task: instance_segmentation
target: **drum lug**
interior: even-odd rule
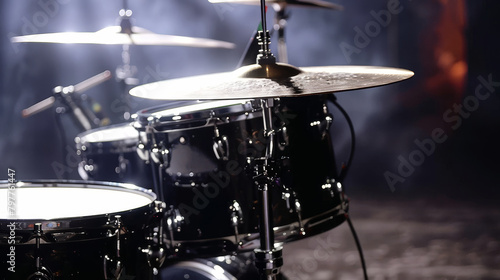
[[[282,150],[289,145],[289,138],[288,131],[286,126],[282,126],[278,131],[277,135],[278,143],[278,147]]]
[[[149,245],[147,249],[142,249],[142,252],[146,254],[147,256],[147,260],[149,265],[153,270],[153,274],[156,275],[158,274],[158,270],[163,264],[166,258],[166,248],[161,244],[156,244],[152,245]]]
[[[239,236],[238,226],[244,222],[243,219],[243,215],[242,210],[239,204],[235,199],[229,209],[231,211],[231,215],[230,222],[234,229],[236,245],[240,243]]]
[[[129,164],[129,160],[125,159],[121,154],[118,158],[118,165],[115,169],[115,172],[121,176],[122,176],[127,172],[127,168]]]
[[[146,150],[146,146],[142,141],[138,141],[140,142],[137,144],[136,152],[140,159],[142,159],[147,165],[149,162],[149,155],[147,151]]]
[[[213,139],[213,150],[215,155],[218,160],[222,160],[227,161],[229,157],[229,144],[227,136],[223,135],[221,136],[218,129],[216,125],[214,125],[214,133],[215,137]]]
[[[306,235],[301,215],[301,205],[298,199],[296,197],[295,200],[295,204],[294,202],[295,211],[297,214],[298,221],[299,225],[300,234],[304,236]]]
[[[282,199],[286,201],[286,205],[290,212],[291,212],[295,211],[297,215],[299,226],[300,233],[301,235],[305,235],[305,231],[303,225],[301,214],[301,206],[300,202],[297,197],[296,193],[294,191],[290,191],[290,189],[286,187],[283,188],[285,189],[282,194]],[[292,198],[294,202],[293,205],[293,211],[290,202]]]
[[[324,103],[323,106],[323,120],[315,121],[311,122],[310,125],[312,127],[317,126],[318,129],[322,136],[323,140],[329,132],[331,126],[333,122],[333,116],[328,110],[326,103]]]
[[[287,210],[288,208],[291,212],[290,200],[291,194],[288,188],[285,187],[285,191],[282,194],[282,199],[286,201]]]
[[[154,145],[152,149],[151,150],[151,157],[155,163],[164,165],[167,169],[170,165],[171,157],[171,153],[169,149],[165,147],[161,142],[158,148],[158,145]]]
[[[78,166],[78,173],[82,179],[86,180],[90,180],[90,178],[92,178],[96,172],[97,168],[97,166],[91,162],[93,160],[89,160],[89,162],[85,161],[81,161]]]
[[[155,205],[153,211],[154,212],[153,217],[160,218],[159,223],[157,227],[153,227],[151,234],[147,239],[152,242],[146,249],[139,249],[142,253],[146,254],[147,258],[147,262],[152,269],[154,275],[158,275],[158,269],[162,266],[167,254],[166,253],[166,248],[163,242],[163,215],[166,208],[166,204],[161,201],[155,201],[154,204]]]
[[[335,179],[332,179],[328,178],[325,183],[321,186],[323,190],[325,190],[329,192],[332,199],[333,198],[335,197],[335,193],[334,186],[339,189],[339,192],[341,192],[341,190],[342,186],[341,186],[340,182],[336,182]]]
[[[165,215],[168,229],[170,234],[170,238],[171,248],[174,248],[174,232],[180,232],[182,228],[181,227],[182,223],[184,222],[184,218],[180,213],[179,209],[174,208],[171,204],[169,211],[168,209]]]
[[[104,267],[105,279],[109,279],[107,273],[108,275],[108,266],[115,267],[110,271],[114,278],[115,279],[120,279],[124,267],[122,266],[121,257],[121,230],[122,226],[121,215],[115,215],[113,220],[109,219],[107,224],[113,225],[113,229],[115,229],[116,243],[116,260],[114,260],[107,255],[104,256],[104,261],[103,265]],[[109,232],[109,236],[113,236],[113,232]]]

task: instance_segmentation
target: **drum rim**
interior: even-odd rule
[[[109,216],[116,214],[128,212],[146,207],[150,207],[157,199],[157,195],[152,190],[143,188],[133,184],[127,183],[100,181],[68,180],[39,179],[41,180],[20,180],[13,183],[15,184],[17,189],[21,183],[23,188],[43,188],[47,187],[51,188],[55,188],[59,187],[80,189],[85,188],[130,192],[144,197],[149,198],[150,202],[141,206],[120,211],[114,212],[97,214],[85,216],[80,216],[60,217],[51,219],[35,218],[18,219],[14,218],[0,219],[0,224],[4,221],[16,222],[16,224],[35,221],[45,222],[52,221],[65,221],[79,219],[91,219]],[[6,180],[0,180],[0,189],[6,189],[13,184]]]
[[[246,99],[242,100],[229,100],[207,101],[197,101],[196,103],[180,107],[169,108],[165,109],[165,105],[161,105],[143,109],[132,116],[134,120],[133,125],[137,130],[143,130],[149,127],[157,128],[158,127],[163,127],[176,129],[190,127],[186,124],[195,123],[199,123],[201,124],[196,126],[202,126],[209,119],[213,117],[224,118],[236,115],[249,114],[254,113],[260,109],[253,104],[254,100],[250,99]],[[193,109],[176,114],[159,114],[168,110],[173,112],[176,110],[180,110],[183,108],[202,106],[202,105],[213,106],[202,108],[197,110]]]
[[[132,122],[127,122],[125,123],[115,124],[101,127],[93,129],[83,132],[79,134],[75,137],[75,142],[77,146],[90,145],[96,145],[102,143],[108,143],[127,142],[131,140],[134,142],[137,142],[139,137],[139,132],[134,127]],[[109,130],[123,128],[127,129],[128,127],[132,128],[131,131],[135,131],[138,133],[132,136],[128,135],[125,137],[118,139],[107,140],[93,141],[88,141],[87,139],[89,135],[99,132]]]

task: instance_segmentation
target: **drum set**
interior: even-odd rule
[[[261,48],[254,64],[241,67],[232,72],[167,80],[135,87],[130,91],[131,95],[149,99],[183,101],[144,109],[134,114],[131,122],[94,128],[83,110],[74,114],[87,129],[75,138],[77,153],[81,160],[78,170],[82,181],[51,180],[0,182],[0,197],[7,197],[9,192],[15,191],[16,211],[14,218],[0,211],[0,246],[15,249],[16,273],[9,273],[5,267],[0,274],[16,279],[285,279],[280,270],[283,263],[282,249],[287,243],[330,230],[346,220],[349,205],[337,170],[330,132],[333,117],[328,108],[332,93],[384,85],[410,78],[414,73],[404,69],[362,66],[297,67],[276,61],[269,48],[270,38],[265,19],[265,2],[261,0],[262,29],[259,33],[258,43]],[[61,43],[70,39],[78,43],[194,45],[204,47],[229,47],[229,43],[203,39],[182,39],[149,33],[123,23],[119,28],[104,36],[105,31],[81,34],[42,34],[12,38],[16,42],[38,42]],[[24,113],[32,114],[46,108],[55,101],[51,99]],[[290,4],[322,6],[323,2],[290,0]],[[283,9],[288,1],[273,1]],[[57,94],[70,96],[62,90]],[[9,243],[10,235],[16,242]],[[67,104],[76,104],[66,98]]]

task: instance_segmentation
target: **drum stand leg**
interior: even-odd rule
[[[42,224],[40,223],[35,223],[34,226],[34,231],[35,243],[36,245],[34,255],[36,272],[29,276],[27,280],[53,280],[52,275],[48,269],[42,266],[41,262],[40,251],[40,240],[42,237],[43,233],[42,228]]]
[[[274,99],[261,100],[261,104],[263,112],[264,130],[264,136],[268,139],[265,158],[257,160],[254,179],[255,183],[258,187],[258,192],[260,221],[260,249],[255,249],[255,265],[259,272],[260,276],[260,280],[274,280],[281,279],[280,269],[283,264],[282,251],[281,246],[275,247],[274,240],[272,202],[271,190],[275,178],[274,171],[275,164],[273,159],[274,155],[274,131],[272,127],[272,110],[274,103]]]

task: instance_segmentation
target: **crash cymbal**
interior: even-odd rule
[[[275,5],[276,4],[281,6],[286,5],[296,6],[313,7],[324,8],[336,10],[343,10],[342,6],[325,1],[317,0],[266,0],[266,3]],[[209,0],[209,2],[214,3],[234,3],[239,4],[256,5],[260,5],[260,0]]]
[[[122,33],[122,27],[118,26],[110,26],[95,32],[65,32],[55,33],[37,34],[12,37],[11,40],[14,43],[48,43],[71,44],[92,44],[115,45],[150,45],[173,46],[201,47],[208,48],[234,48],[235,44],[227,42],[209,39],[170,35],[157,34],[143,28],[137,27],[132,27],[132,34]]]
[[[396,68],[369,66],[330,66],[297,68],[287,64],[277,63],[262,66],[258,64],[251,65],[240,68],[232,72],[205,75],[167,80],[139,86],[132,89],[129,94],[137,97],[161,100],[209,100],[263,98],[288,97],[297,97],[309,95],[338,92],[379,86],[393,83],[407,79],[415,75],[412,71]]]

